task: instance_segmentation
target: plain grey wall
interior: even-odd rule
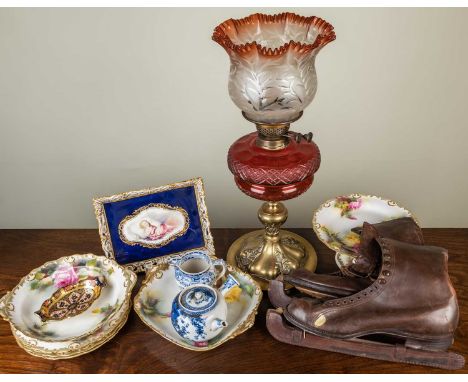
[[[253,130],[230,99],[227,92],[228,58],[223,49],[210,40],[212,31],[217,24],[230,17],[242,17],[257,11],[275,13],[284,9],[40,9],[2,9],[0,17],[0,228],[67,228],[96,227],[91,201],[92,197],[165,184],[200,176],[205,180],[209,213],[213,227],[257,227],[256,210],[261,204],[238,191],[226,164],[227,149],[235,139]],[[310,190],[302,196],[286,203],[291,214],[287,226],[310,227],[312,213],[322,201],[341,194],[360,192],[391,198],[412,211],[425,227],[467,227],[468,155],[467,101],[468,35],[466,31],[468,9],[389,9],[291,8],[295,13],[320,16],[336,26],[337,40],[324,48],[317,58],[319,86],[316,98],[292,129],[303,132],[313,131],[322,153],[322,165]]]

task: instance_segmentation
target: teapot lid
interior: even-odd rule
[[[190,314],[200,315],[210,311],[215,307],[217,300],[217,293],[215,289],[209,286],[201,284],[197,284],[189,287],[183,290],[180,294],[178,299],[180,307],[187,313]]]

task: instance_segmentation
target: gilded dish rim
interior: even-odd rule
[[[243,333],[247,330],[252,327],[255,321],[255,317],[258,312],[258,308],[262,300],[263,293],[258,283],[248,274],[242,271],[238,268],[226,263],[227,270],[232,273],[238,273],[246,277],[251,280],[252,285],[255,285],[255,290],[254,294],[258,297],[258,301],[244,320],[239,323],[236,330],[232,334],[217,342],[206,347],[195,348],[187,345],[182,342],[178,342],[166,335],[164,331],[158,329],[148,324],[143,316],[139,311],[141,307],[140,299],[145,288],[148,287],[158,272],[162,272],[168,269],[170,263],[166,262],[160,262],[153,267],[146,275],[138,292],[134,298],[133,308],[143,323],[155,332],[167,340],[180,347],[193,351],[206,351],[211,350],[219,346]]]
[[[106,256],[98,256],[91,253],[85,254],[76,254],[68,256],[64,256],[57,259],[49,261],[34,269],[21,279],[19,283],[15,287],[0,298],[0,302],[4,307],[0,309],[2,318],[10,324],[13,333],[17,330],[27,337],[48,343],[67,342],[77,340],[91,335],[102,327],[106,323],[104,322],[98,325],[92,330],[77,336],[70,337],[66,340],[61,340],[57,341],[44,339],[38,339],[26,334],[13,323],[10,319],[10,312],[14,311],[15,307],[11,302],[12,299],[25,282],[31,281],[33,275],[34,275],[42,268],[50,264],[56,264],[62,262],[73,262],[76,258],[90,257],[99,260],[104,260],[121,269],[125,279],[123,287],[127,289],[124,300],[121,304],[122,307],[130,300],[132,291],[138,277],[130,270],[123,267],[113,260],[105,257]],[[105,320],[112,321],[120,310],[120,308],[113,313]]]
[[[18,345],[29,354],[33,356],[51,360],[66,359],[74,358],[91,352],[97,349],[114,338],[123,327],[127,321],[131,310],[131,302],[130,300],[125,311],[124,309],[125,314],[122,318],[107,335],[103,337],[101,341],[93,343],[92,341],[82,348],[73,349],[53,350],[39,350],[40,348],[33,346],[35,345],[28,344],[19,339],[13,331],[13,334]]]
[[[414,219],[417,225],[419,225],[418,220],[413,213],[406,208],[401,206],[400,204],[391,199],[386,198],[373,195],[357,193],[353,193],[345,195],[340,195],[330,199],[322,203],[316,210],[313,215],[312,222],[312,227],[318,239],[329,248],[337,254],[340,254],[341,252],[332,247],[325,241],[320,237],[319,230],[322,225],[317,222],[317,218],[318,212],[325,208],[329,208],[332,202],[336,201],[340,197],[350,198],[353,197],[364,197],[377,199],[386,202],[390,206],[396,206],[406,211],[412,219]]]
[[[150,203],[139,208],[130,214],[125,217],[119,224],[118,229],[120,240],[126,244],[131,246],[140,245],[147,248],[159,248],[171,242],[179,237],[184,235],[188,229],[190,222],[188,215],[186,210],[181,207],[175,206],[171,206],[167,204],[163,203]],[[184,218],[185,222],[183,227],[181,231],[174,235],[164,240],[158,244],[150,244],[133,241],[129,241],[123,234],[123,227],[125,223],[134,218],[139,214],[145,210],[151,208],[157,208],[166,209],[174,211],[181,213]]]

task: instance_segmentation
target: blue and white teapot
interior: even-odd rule
[[[238,281],[229,274],[226,281],[218,290],[206,284],[198,284],[190,286],[184,289],[174,298],[172,306],[171,317],[172,324],[177,333],[182,337],[196,343],[206,342],[220,334],[223,329],[229,325],[226,320],[227,316],[227,305],[224,296],[230,290],[234,287],[239,285]]]

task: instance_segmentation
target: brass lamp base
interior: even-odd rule
[[[251,274],[264,290],[268,289],[269,280],[274,279],[281,274],[288,274],[292,269],[303,268],[311,271],[315,270],[317,263],[316,252],[309,242],[297,234],[280,229],[280,226],[287,220],[287,210],[281,202],[265,202],[257,213],[261,222],[265,225],[265,229],[251,232],[240,237],[229,248],[227,256],[227,262]]]

